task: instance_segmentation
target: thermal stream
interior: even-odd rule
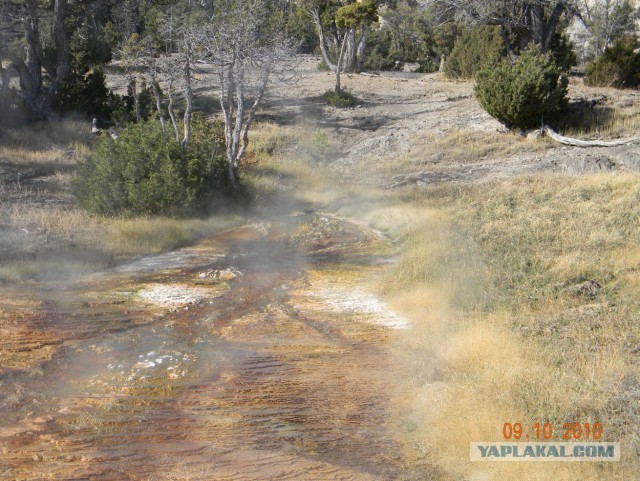
[[[388,426],[394,365],[388,350],[389,337],[408,323],[357,283],[381,269],[384,260],[376,253],[386,240],[344,219],[330,218],[332,229],[314,230],[314,214],[299,214],[277,218],[267,227],[251,224],[206,239],[190,248],[137,261],[90,277],[3,291],[0,312],[0,479],[129,480],[358,480],[395,479],[402,465],[402,450]]]

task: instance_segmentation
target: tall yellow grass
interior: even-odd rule
[[[405,225],[407,236],[401,260],[385,281],[383,291],[390,295],[392,304],[415,321],[413,329],[400,343],[398,354],[407,368],[411,401],[397,426],[412,455],[464,479],[501,480],[640,479],[638,416],[640,320],[640,275],[640,176],[628,174],[575,177],[542,176],[522,178],[481,187],[441,188],[436,192],[416,191],[413,199],[397,213],[399,227]],[[622,442],[621,463],[500,463],[476,465],[469,461],[469,442],[501,441],[504,422],[521,422],[531,437],[534,423],[552,422],[558,441],[565,422],[603,423],[606,440]],[[582,283],[594,281],[600,286],[596,294],[579,290]],[[409,215],[415,218],[407,230],[403,217]]]

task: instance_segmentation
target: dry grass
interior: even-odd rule
[[[640,178],[636,175],[598,175],[575,178],[546,176],[524,178],[482,187],[459,187],[417,192],[409,206],[396,212],[397,226],[408,225],[405,253],[383,288],[392,298],[393,305],[414,320],[416,326],[401,343],[400,355],[411,373],[411,403],[400,423],[401,436],[411,440],[411,451],[450,472],[477,479],[568,480],[580,476],[586,479],[628,480],[640,477],[638,424],[640,419],[637,397],[640,390],[638,346],[640,342],[640,275]],[[478,466],[468,462],[469,441],[501,441],[502,423],[519,421],[530,429],[534,422],[551,422],[559,435],[563,422],[602,422],[606,440],[622,442],[623,461],[606,465],[567,463],[500,463]],[[599,292],[580,290],[585,282],[598,282]]]
[[[489,480],[509,479],[566,481],[580,477],[586,479],[627,480],[640,478],[638,426],[640,422],[638,402],[640,362],[636,346],[640,345],[640,177],[633,175],[595,175],[579,177],[542,176],[522,178],[480,187],[450,186],[415,191],[412,197],[401,202],[396,196],[328,182],[330,174],[303,161],[314,160],[307,147],[300,156],[273,156],[259,144],[254,148],[261,153],[261,168],[250,174],[278,190],[289,175],[300,198],[363,220],[399,242],[399,260],[378,288],[394,308],[413,320],[414,328],[399,339],[397,353],[405,367],[406,387],[396,401],[403,414],[397,417],[398,437],[407,443],[407,457],[419,465],[432,465],[462,479]],[[533,422],[551,422],[560,436],[563,422],[602,422],[606,440],[622,442],[621,463],[502,463],[474,465],[468,461],[470,441],[501,441],[503,422],[522,422],[531,434]],[[401,169],[413,168],[429,156],[431,160],[460,162],[549,148],[548,141],[532,142],[516,137],[460,131],[419,143],[427,149],[375,168]],[[312,124],[295,129],[267,127],[258,137],[263,145],[274,145],[271,136],[286,135],[288,146],[312,145],[317,131]],[[598,126],[600,135],[629,134],[638,124],[634,105],[627,105]],[[594,296],[580,287],[592,280],[600,286]],[[326,141],[318,136],[317,144],[327,146]],[[363,170],[375,167],[363,161]]]
[[[355,174],[365,179],[370,176],[372,171],[387,179],[391,176],[413,174],[417,171],[427,172],[440,170],[445,165],[469,165],[502,158],[509,158],[531,152],[541,152],[557,145],[549,139],[531,140],[515,133],[499,134],[495,132],[488,132],[468,130],[463,129],[450,131],[441,135],[429,134],[416,134],[411,138],[412,145],[417,146],[406,152],[396,155],[372,159],[368,159],[352,169]]]
[[[242,218],[235,215],[228,215],[206,219],[182,219],[155,217],[119,218],[105,218],[90,214],[76,207],[69,208],[32,206],[12,210],[13,225],[20,226],[47,245],[38,255],[28,255],[3,262],[0,266],[0,281],[12,282],[51,275],[63,264],[65,274],[88,272],[138,256],[154,254],[183,247],[208,234],[218,232],[242,222]]]
[[[524,138],[514,135],[498,135],[494,132],[477,132],[465,130],[449,132],[446,136],[428,136],[421,144],[428,146],[428,151],[431,155],[431,160],[423,159],[429,163],[453,160],[464,163],[476,161],[483,158],[504,156],[518,152],[527,151],[532,144],[528,142]]]
[[[570,88],[570,95],[588,100],[597,99],[599,104],[592,108],[582,108],[574,109],[560,125],[565,135],[574,136],[582,138],[605,138],[636,137],[640,128],[640,115],[639,94],[633,90],[622,90],[611,88],[585,86],[582,80],[574,80]]]
[[[41,152],[46,155],[52,156],[51,150],[73,148],[79,146],[87,146],[94,140],[91,134],[90,123],[80,120],[69,119],[61,122],[46,122],[30,124],[16,128],[4,128],[0,133],[0,141],[3,149],[14,149],[18,151],[23,150],[29,152]]]
[[[327,181],[330,177],[324,168],[317,164],[313,166],[308,162],[316,160],[331,148],[331,143],[324,133],[318,130],[310,123],[294,127],[282,127],[272,123],[265,122],[256,125],[250,134],[249,157],[254,161],[243,171],[243,180],[255,197],[258,202],[264,204],[270,202],[278,203],[286,199],[302,202],[321,201],[327,190]]]
[[[593,109],[579,110],[570,113],[560,124],[564,135],[585,139],[605,139],[628,138],[636,137],[640,128],[640,107],[636,101],[631,103],[627,103],[615,108],[608,106],[597,106]]]

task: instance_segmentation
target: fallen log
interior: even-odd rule
[[[552,139],[562,144],[577,147],[610,147],[624,145],[640,140],[640,138],[634,138],[623,140],[610,141],[594,140],[583,140],[562,136],[558,134],[548,126],[544,125],[541,131]],[[540,133],[540,130],[536,131]]]

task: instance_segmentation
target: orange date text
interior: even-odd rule
[[[509,440],[531,439],[544,440],[548,440],[560,438],[566,440],[600,440],[603,434],[603,429],[600,422],[592,423],[565,422],[561,428],[556,428],[552,424],[547,422],[543,423],[539,422],[531,425],[524,425],[519,422],[504,422],[502,432],[504,439]]]

